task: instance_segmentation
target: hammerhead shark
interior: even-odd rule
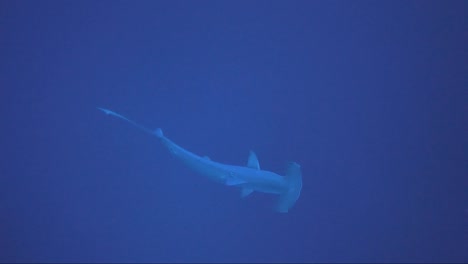
[[[247,166],[240,166],[224,164],[216,162],[205,156],[199,156],[181,147],[163,135],[162,128],[151,130],[133,121],[122,115],[108,109],[96,107],[108,115],[114,116],[127,122],[139,129],[156,137],[167,149],[170,153],[190,168],[216,182],[229,186],[235,186],[241,188],[241,197],[244,198],[248,196],[254,191],[279,195],[278,201],[275,207],[276,212],[285,213],[296,203],[300,195],[302,187],[302,176],[299,163],[291,162],[288,166],[284,177],[280,175],[270,171],[260,169],[259,162],[255,153],[250,151],[247,163]]]

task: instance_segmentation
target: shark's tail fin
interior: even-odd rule
[[[288,185],[288,189],[280,195],[276,209],[278,212],[285,213],[293,206],[298,199],[300,195],[302,187],[302,174],[300,169],[300,165],[294,162],[292,162],[288,167],[285,177]]]
[[[105,114],[114,116],[127,122],[141,130],[148,133],[153,135],[159,138],[161,138],[163,137],[163,133],[161,129],[159,128],[153,131],[140,124],[133,121],[122,115],[108,109],[97,107],[97,108],[105,113]]]

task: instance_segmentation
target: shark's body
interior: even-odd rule
[[[154,132],[119,114],[107,109],[101,108],[97,108],[105,113],[117,117],[126,121],[140,129],[157,137],[161,142],[169,151],[173,155],[193,170],[215,181],[230,186],[236,186],[241,188],[241,196],[244,197],[255,191],[280,195],[276,210],[279,212],[287,212],[299,198],[302,186],[302,178],[299,164],[293,162],[289,166],[285,176],[281,176],[275,173],[265,170],[261,170],[255,153],[251,151],[248,159],[247,166],[242,166],[228,165],[213,161],[207,157],[201,157],[179,146],[163,135],[162,130],[158,128]]]

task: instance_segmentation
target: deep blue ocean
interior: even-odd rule
[[[243,0],[229,1],[119,1],[115,0],[51,1],[0,0],[0,262],[425,262],[468,262],[468,1],[346,1],[249,1]],[[238,188],[215,183],[194,172],[172,157],[156,138],[99,111],[96,107],[109,108],[152,129],[161,128],[167,137],[188,150],[226,164],[246,166],[250,149],[256,152],[261,168],[283,175],[290,161],[301,165],[303,186],[300,198],[287,214],[272,210],[278,195],[255,192],[243,200]]]

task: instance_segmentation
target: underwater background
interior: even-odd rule
[[[468,88],[468,1],[116,1],[1,1],[0,6],[0,262],[468,262]],[[289,161],[300,163],[303,176],[302,194],[290,212],[281,215],[272,209],[278,196],[256,192],[242,200],[239,189],[214,183],[194,173],[172,157],[154,138],[119,120],[105,115],[95,107],[106,107],[151,128],[161,127],[167,137],[192,152],[226,164],[245,165],[250,150],[256,151],[261,168],[283,175]]]

